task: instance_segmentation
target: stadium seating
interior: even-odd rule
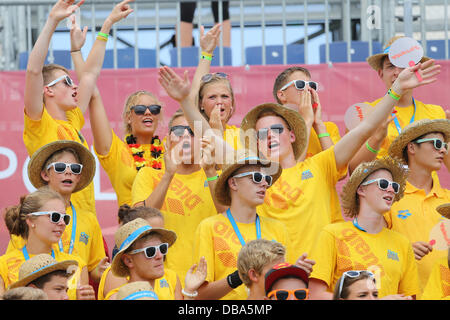
[[[117,68],[135,68],[135,49],[130,47],[130,48],[117,49]],[[139,61],[139,68],[152,68],[156,67],[156,50],[152,49],[138,49]],[[112,49],[108,49],[105,53],[103,68],[114,68],[114,54]]]
[[[366,59],[369,55],[369,43],[364,41],[351,41],[351,62],[357,62],[366,61]],[[329,44],[330,54],[330,62],[347,62],[347,42],[332,42]],[[319,45],[320,63],[326,63],[325,44]],[[380,42],[374,41],[372,44],[372,54],[374,54],[382,52],[382,46]]]
[[[54,59],[53,63],[61,65],[68,69],[71,69],[71,55],[69,50],[53,50],[53,55]],[[19,69],[21,70],[25,70],[27,66],[29,53],[27,52],[23,52],[19,53]],[[45,64],[49,64],[50,62],[49,58],[50,54],[50,52],[49,52],[46,57]]]
[[[185,47],[181,48],[181,67],[197,66],[199,59],[199,48],[195,46],[190,47]],[[223,59],[223,66],[232,66],[232,52],[230,47],[223,47],[224,58]],[[177,59],[178,55],[177,54],[177,48],[172,48],[170,51],[170,63],[172,67],[178,67]],[[213,53],[214,56],[211,65],[214,66],[220,66],[220,49],[218,46]]]
[[[265,46],[266,54],[266,64],[283,64],[283,45],[269,45]],[[300,44],[296,45],[287,45],[287,64],[300,64],[304,63],[304,45]],[[253,46],[245,48],[246,64],[253,65],[262,65],[262,46]]]
[[[426,56],[427,56],[434,59],[445,59],[445,40],[427,40],[426,43],[427,51]],[[450,47],[450,40],[449,42],[449,49]]]

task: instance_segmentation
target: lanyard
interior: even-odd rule
[[[23,257],[24,255],[25,260],[29,260],[30,258],[28,252],[26,248],[26,244],[22,249]],[[56,258],[55,259],[55,254],[54,252],[52,248],[51,255],[55,260]]]
[[[238,238],[242,246],[246,245],[245,244],[245,242],[232,215],[230,209],[227,209],[227,216],[234,230],[234,231]],[[255,225],[256,229],[256,233],[257,239],[260,239],[261,237],[261,231],[260,220],[258,215],[256,215]]]
[[[71,238],[69,248],[69,254],[72,254],[74,246],[75,238],[76,234],[77,220],[77,216],[76,211],[72,203],[70,203],[72,210],[72,216],[73,214],[72,221],[73,219]],[[64,252],[63,244],[61,238],[58,243],[60,252]]]
[[[356,217],[353,221],[353,225],[358,229],[364,232],[368,232],[365,230],[358,224],[357,219]]]
[[[394,122],[397,130],[400,135],[402,130],[402,129],[398,120],[396,116],[394,119]],[[414,98],[412,98],[414,109],[414,111],[409,123],[411,123],[410,124],[414,122],[415,118],[416,106]]]

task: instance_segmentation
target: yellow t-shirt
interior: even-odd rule
[[[4,282],[6,289],[12,284],[18,281],[19,270],[21,265],[26,261],[21,249],[15,249],[4,255],[0,257],[0,275]],[[68,289],[69,300],[76,300],[76,291],[77,285],[80,280],[80,275],[81,271],[86,265],[83,259],[76,255],[68,254],[63,252],[59,252],[57,245],[53,245],[54,258],[59,262],[67,260],[76,260],[78,263],[78,267],[77,271],[68,281],[69,291]],[[30,258],[35,255],[30,254]]]
[[[169,269],[165,268],[163,277],[156,279],[154,285],[154,291],[157,295],[159,300],[175,300],[175,290],[178,276],[175,272]],[[108,292],[104,300],[109,300],[112,295],[118,292],[122,285]]]
[[[228,144],[236,150],[241,149],[242,145],[240,139],[240,128],[237,127],[233,125],[233,126],[227,124],[225,129],[223,138]]]
[[[433,267],[428,280],[422,295],[421,300],[450,300],[450,270],[448,264],[448,260],[447,256],[441,258],[436,261]]]
[[[323,227],[328,224],[343,220],[342,214],[332,204],[336,190],[335,185],[340,176],[335,164],[334,146],[301,162],[297,163],[294,167],[283,169],[281,176],[267,191],[264,204],[258,207],[258,212],[263,216],[270,217],[284,223],[289,232],[289,236],[295,249],[294,255],[295,259],[304,253],[310,254],[313,245]],[[288,262],[296,263],[295,260]]]
[[[67,121],[61,120],[56,120],[52,118],[44,106],[41,120],[32,120],[24,112],[24,125],[23,140],[28,153],[30,157],[40,148],[49,143],[59,140],[72,140],[83,144],[88,149],[90,148],[81,133],[81,129],[84,124],[84,118],[82,113],[78,107],[66,112]],[[88,186],[72,195],[72,201],[76,207],[96,214],[95,204],[94,187],[92,181]]]
[[[432,251],[421,259],[417,261],[419,274],[420,286],[421,290],[423,290],[427,282],[430,273],[435,261],[447,255],[447,246],[446,233],[441,230],[442,226],[445,232],[445,225],[450,224],[450,220],[443,217],[436,211],[436,207],[442,204],[450,202],[450,190],[441,188],[438,177],[434,173],[433,178],[433,187],[429,194],[425,194],[424,189],[418,189],[407,181],[404,197],[400,200],[392,205],[391,210],[385,214],[385,218],[391,229],[404,235],[413,243],[419,241],[428,243],[431,239],[436,242]]]
[[[72,254],[79,256],[87,263],[87,268],[90,273],[106,255],[103,241],[102,232],[96,216],[91,213],[84,210],[81,210],[74,206],[77,214],[77,222],[74,246],[73,249]],[[64,252],[68,253],[69,251],[71,236],[74,222],[72,209],[70,206],[66,208],[66,214],[71,216],[70,224],[66,227],[61,238],[63,246]],[[19,236],[11,235],[11,239],[8,245],[6,253],[8,253],[16,249],[22,249],[26,242],[26,240]],[[60,251],[59,246],[57,251]]]
[[[394,294],[419,295],[418,273],[411,244],[406,237],[397,232],[384,228],[378,234],[370,234],[356,228],[351,221],[327,225],[321,232],[312,252],[311,259],[316,261],[310,277],[324,281],[328,286],[328,291],[333,292],[336,284],[343,272],[351,270],[368,270],[374,273],[379,291],[379,298]]]
[[[312,157],[314,155],[322,151],[322,147],[320,143],[320,139],[319,139],[317,134],[314,129],[315,128],[311,128],[310,138],[309,139],[309,143],[307,151],[306,158]],[[332,140],[335,145],[340,139],[340,133],[338,128],[336,124],[332,122],[324,122],[327,131],[330,135],[330,137]]]
[[[425,104],[422,102],[415,99],[416,111],[414,117],[414,121],[425,119],[446,119],[446,115],[445,112],[441,106],[430,104]],[[399,133],[395,124],[393,120],[388,126],[388,131],[387,136],[381,146],[377,158],[380,158],[388,155],[388,150],[390,145],[397,137]],[[411,120],[414,113],[414,107],[412,103],[410,106],[401,108],[395,107],[396,112],[396,117],[402,129],[409,124]],[[366,103],[374,107],[375,107],[382,98],[381,98],[372,102],[364,102]]]
[[[185,275],[194,262],[191,255],[185,253],[191,253],[193,249],[194,233],[199,223],[204,219],[217,213],[209,188],[205,171],[201,169],[191,174],[187,175],[175,174],[168,188],[161,211],[164,216],[164,227],[177,233],[177,240],[170,248],[166,257],[165,266],[170,269],[175,271],[181,279],[184,279]],[[146,200],[157,186],[165,171],[146,167],[140,170],[135,179],[132,190],[132,201],[133,205],[139,202]]]
[[[207,273],[206,282],[212,282],[226,278],[231,273],[237,270],[237,258],[242,246],[232,226],[227,217],[222,214],[218,214],[202,221],[199,225],[195,233],[194,257],[194,261],[199,261],[200,257],[205,257],[207,264]],[[283,224],[270,218],[260,217],[261,235],[263,239],[273,240],[279,242],[287,247],[288,254],[291,246],[288,237],[287,231]],[[255,223],[240,223],[236,221],[237,226],[245,242],[256,239],[256,230]],[[221,300],[246,300],[248,295],[243,284],[226,294]]]
[[[105,155],[98,154],[94,145],[94,149],[101,165],[107,174],[117,196],[118,206],[126,204],[131,205],[131,191],[133,183],[138,171],[136,169],[133,157],[132,152],[127,143],[119,139],[117,135],[112,131],[113,138],[109,152]],[[151,152],[151,144],[144,144],[141,145],[144,152],[143,158],[148,162],[152,159]],[[163,149],[163,145],[161,141],[161,146]]]

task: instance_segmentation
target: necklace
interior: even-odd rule
[[[229,208],[226,212],[227,213],[227,217],[229,220],[234,230],[234,231],[243,247],[245,245],[245,241],[233,217]],[[261,237],[261,231],[260,220],[258,215],[256,215],[255,226],[257,239],[260,239]]]
[[[152,137],[151,146],[150,150],[152,159],[151,159],[149,164],[144,157],[144,150],[141,144],[137,144],[137,138],[130,134],[125,137],[126,142],[131,150],[133,157],[135,166],[137,171],[146,166],[150,165],[152,168],[160,170],[162,166],[162,147],[161,142],[158,136]]]

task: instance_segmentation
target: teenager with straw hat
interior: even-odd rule
[[[447,236],[445,240],[448,248],[447,250],[447,254],[435,261],[426,285],[420,300],[450,300],[450,238]],[[437,207],[436,211],[442,215],[444,221],[449,222],[450,216],[450,203],[445,203]]]
[[[317,262],[310,277],[309,287],[311,299],[332,299],[334,289],[338,280],[344,272],[351,270],[368,270],[376,276],[380,298],[393,299],[411,299],[420,293],[419,288],[417,268],[411,244],[407,238],[399,233],[386,228],[383,214],[390,210],[392,204],[402,198],[404,193],[407,170],[397,160],[387,157],[360,164],[354,171],[343,188],[341,200],[342,206],[347,216],[353,220],[339,223],[331,224],[323,228],[313,249],[312,258]]]
[[[450,230],[450,223],[442,221],[442,217],[435,209],[438,205],[450,202],[450,190],[441,187],[436,171],[440,170],[448,151],[448,144],[450,140],[450,120],[444,119],[423,119],[406,126],[401,133],[391,144],[389,150],[389,155],[398,159],[404,164],[408,166],[409,172],[406,184],[405,196],[398,202],[393,205],[391,209],[385,216],[389,226],[393,230],[403,234],[411,241],[418,266],[421,290],[423,290],[435,261],[447,254],[447,245],[441,246],[438,241],[445,238],[440,230],[441,226],[447,225],[447,229]]]
[[[351,161],[349,165],[350,172],[360,163],[366,161],[370,161],[376,158],[382,157],[387,155],[389,146],[402,131],[404,127],[413,122],[423,119],[446,119],[450,114],[450,110],[445,111],[441,106],[430,104],[426,104],[414,98],[413,93],[413,87],[403,92],[398,101],[395,101],[395,109],[396,113],[391,117],[387,116],[382,128],[375,134],[370,137]],[[391,63],[388,57],[390,46],[396,41],[404,36],[395,36],[388,41],[384,48],[383,53],[375,54],[367,58],[368,64],[376,71],[378,76],[385,86],[387,92],[390,88],[403,69],[395,66]],[[372,102],[364,102],[374,107],[377,106],[381,100],[380,98]],[[431,59],[425,56],[419,62],[423,64]],[[446,156],[446,166],[450,169],[450,158]]]
[[[117,293],[117,300],[158,300],[158,298],[152,287],[148,281],[138,281],[129,283],[121,287]]]
[[[0,258],[0,293],[10,285],[18,280],[20,267],[23,263],[40,254],[50,254],[56,261],[77,260],[79,268],[75,276],[70,279],[70,282],[68,295],[71,300],[79,299],[88,300],[95,299],[94,289],[89,284],[89,275],[85,261],[79,255],[71,254],[59,250],[58,244],[66,227],[71,221],[71,217],[65,213],[65,205],[64,200],[60,194],[46,187],[42,187],[36,191],[25,196],[22,196],[18,205],[8,207],[5,212],[5,223],[10,235],[15,235],[25,239],[23,247],[11,249]]]
[[[47,294],[49,300],[68,300],[67,290],[69,289],[68,284],[68,279],[75,273],[79,263],[75,260],[66,260],[59,262],[47,254],[40,254],[31,258],[23,263],[19,270],[19,276],[18,281],[10,285],[8,290],[20,287],[31,287],[41,289]]]
[[[50,189],[59,193],[64,198],[66,214],[70,216],[70,224],[66,227],[59,244],[59,250],[80,256],[87,264],[90,277],[94,283],[98,283],[102,273],[108,264],[100,226],[95,214],[73,203],[72,198],[74,193],[81,190],[90,184],[95,174],[96,169],[94,156],[85,146],[77,142],[69,140],[58,140],[43,146],[34,153],[28,164],[28,177],[33,186],[37,188],[46,186]],[[22,248],[25,241],[22,237],[12,236],[7,252],[13,248]]]
[[[203,255],[208,263],[208,271],[205,283],[199,289],[199,298],[207,299],[246,300],[247,293],[242,283],[237,268],[237,260],[240,250],[248,241],[256,239],[265,239],[277,241],[288,247],[287,252],[291,252],[287,231],[282,223],[272,219],[260,216],[257,212],[257,207],[263,203],[267,190],[280,177],[281,169],[278,163],[273,162],[254,156],[245,149],[239,149],[233,162],[224,165],[223,170],[216,184],[215,193],[216,200],[221,204],[229,207],[225,212],[203,220],[199,225],[195,233],[194,252],[194,261]]]
[[[183,289],[178,276],[175,272],[164,267],[164,257],[177,238],[176,234],[170,230],[150,226],[147,221],[141,218],[137,218],[119,227],[115,234],[115,242],[119,250],[114,257],[111,265],[111,269],[114,275],[118,277],[128,277],[128,284],[137,281],[145,281],[149,282],[160,300],[171,300],[194,299],[197,295],[197,289],[204,281],[206,274],[206,262],[201,258],[198,267],[194,264],[187,273],[185,280],[185,285]],[[104,299],[117,300],[117,294],[110,291]],[[116,292],[121,288],[120,286]]]

